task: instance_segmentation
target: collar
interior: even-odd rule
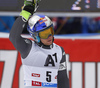
[[[40,43],[37,43],[35,42],[38,46],[43,48],[46,49],[52,49],[53,48],[53,44],[49,45],[44,45],[40,40]]]
[[[40,47],[44,48],[45,49],[52,49],[53,48],[53,44],[51,45],[46,46],[48,45],[41,45]]]

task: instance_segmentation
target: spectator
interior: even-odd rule
[[[15,18],[12,16],[0,16],[0,32],[8,32],[9,34],[11,27],[12,29],[13,22],[14,24]]]
[[[81,18],[79,17],[70,17],[72,18],[64,17],[59,17],[57,23],[57,30],[56,28],[55,34],[67,34],[80,33],[81,25]]]

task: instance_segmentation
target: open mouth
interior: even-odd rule
[[[50,42],[53,40],[51,39],[49,40],[47,41]]]

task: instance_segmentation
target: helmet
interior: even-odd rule
[[[28,30],[30,35],[32,36],[30,37],[34,37],[32,38],[36,41],[34,42],[40,43],[40,38],[46,39],[47,38],[51,35],[54,35],[53,23],[52,22],[47,16],[43,15],[34,15],[29,19],[27,29]]]

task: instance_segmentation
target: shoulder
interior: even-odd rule
[[[31,39],[31,48],[30,52],[34,52],[38,50],[39,46],[33,41]]]
[[[60,48],[62,52],[64,52],[64,48],[63,47],[58,45],[54,43],[53,42],[54,47]]]
[[[53,43],[54,48],[55,47],[59,47],[60,49],[60,46],[55,43]]]

